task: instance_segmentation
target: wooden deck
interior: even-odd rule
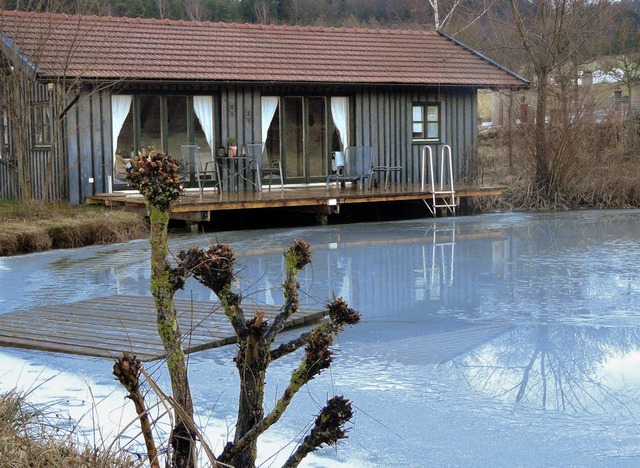
[[[152,297],[116,295],[65,304],[16,311],[0,315],[0,346],[110,358],[117,358],[125,351],[131,352],[144,362],[162,358],[165,353],[156,329],[156,313]],[[174,300],[179,316],[179,321],[184,340],[185,350],[188,354],[237,342],[235,334],[218,302],[179,300]],[[304,308],[284,325],[290,328],[314,322],[324,317],[325,311],[319,308]],[[244,305],[246,317],[258,310],[265,312],[267,317],[273,317],[279,311],[276,306],[261,305]]]
[[[340,206],[347,204],[414,201],[426,200],[431,205],[432,195],[430,191],[422,191],[419,184],[391,184],[388,190],[381,188],[359,190],[353,187],[340,188],[332,186],[329,190],[325,185],[297,187],[286,187],[283,191],[274,186],[270,192],[266,188],[261,192],[252,190],[232,192],[219,192],[213,189],[205,189],[203,193],[196,189],[188,189],[173,207],[171,213],[171,218],[197,222],[210,221],[212,212],[223,210],[280,208],[293,208],[312,209],[321,215],[339,213]],[[130,209],[145,209],[144,198],[135,191],[123,191],[109,194],[99,194],[88,197],[87,202],[91,204],[100,204],[108,206],[121,206]],[[504,190],[499,187],[456,187],[456,196],[458,203],[462,199],[471,197],[500,196]],[[430,214],[425,206],[425,215]]]

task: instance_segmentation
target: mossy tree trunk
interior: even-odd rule
[[[264,416],[263,403],[264,399],[266,372],[269,361],[269,349],[260,344],[256,337],[251,337],[241,344],[236,359],[240,377],[240,391],[238,409],[238,415],[234,443],[238,443],[242,438],[248,432],[262,420]],[[249,442],[247,448],[237,455],[231,462],[234,467],[254,467],[257,456],[257,437]]]
[[[184,278],[179,271],[172,269],[168,260],[168,224],[171,205],[178,199],[182,191],[178,164],[175,159],[160,152],[150,151],[132,158],[126,175],[130,185],[138,189],[145,197],[150,218],[151,269],[150,289],[155,301],[158,332],[164,347],[174,403],[183,411],[175,411],[175,423],[170,441],[173,449],[171,460],[173,466],[181,468],[195,466],[195,438],[190,429],[194,413],[182,341],[182,337],[173,300],[176,291],[184,286]]]
[[[182,345],[182,337],[173,300],[176,289],[176,280],[167,259],[168,249],[168,231],[169,211],[153,206],[149,206],[150,218],[151,270],[151,292],[154,298],[157,314],[157,321],[158,331],[166,352],[166,358],[174,400],[193,419],[193,406],[188,377],[184,351]],[[184,422],[177,413],[172,443],[174,448],[173,459],[174,466],[181,467],[194,466],[193,446],[194,442]]]

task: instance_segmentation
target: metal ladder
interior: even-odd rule
[[[439,188],[436,188],[432,149],[428,146],[424,146],[422,150],[421,167],[421,190],[425,192],[425,179],[427,168],[429,173],[429,181],[431,189],[431,206],[426,198],[423,201],[433,216],[437,218],[437,208],[447,208],[455,216],[456,202],[453,175],[452,153],[450,145],[444,145],[441,151]],[[445,164],[448,163],[448,170],[449,182],[448,187],[444,185],[445,173]],[[428,168],[427,165],[427,154],[428,156]]]

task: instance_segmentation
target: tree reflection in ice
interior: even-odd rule
[[[606,412],[610,414],[628,413],[637,410],[635,400],[638,390],[630,395],[627,388],[614,388],[604,369],[606,362],[640,349],[640,331],[636,328],[582,327],[559,325],[540,324],[528,326],[521,326],[468,354],[453,360],[447,365],[457,371],[460,377],[473,387],[496,397],[518,403],[538,406],[545,409],[580,412]]]

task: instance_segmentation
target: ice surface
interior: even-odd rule
[[[363,312],[363,323],[343,333],[336,342],[337,356],[331,370],[311,382],[294,400],[293,409],[263,440],[260,451],[266,466],[280,466],[328,396],[346,394],[357,410],[349,439],[336,450],[328,447],[304,462],[309,466],[637,466],[640,462],[640,281],[640,211],[589,211],[547,214],[505,214],[381,223],[172,236],[171,251],[216,241],[231,243],[239,258],[239,288],[248,300],[280,304],[284,251],[292,238],[303,238],[313,246],[313,263],[300,275],[304,306],[324,303],[332,291]],[[118,294],[149,295],[148,242],[138,241],[117,245],[50,252],[0,259],[0,309],[2,313],[17,309]],[[92,428],[98,424],[106,441],[134,416],[112,378],[109,360],[6,349],[0,350],[0,389],[27,388],[35,401],[54,405],[80,421],[81,431],[92,438]],[[231,429],[238,390],[232,346],[194,354],[189,363],[198,416],[213,447],[219,451]],[[269,369],[267,402],[275,402],[299,356],[287,356]],[[180,297],[213,298],[210,292],[190,280]],[[163,367],[156,364],[149,368],[162,384],[167,385]],[[129,431],[120,442],[125,445],[136,432]]]

